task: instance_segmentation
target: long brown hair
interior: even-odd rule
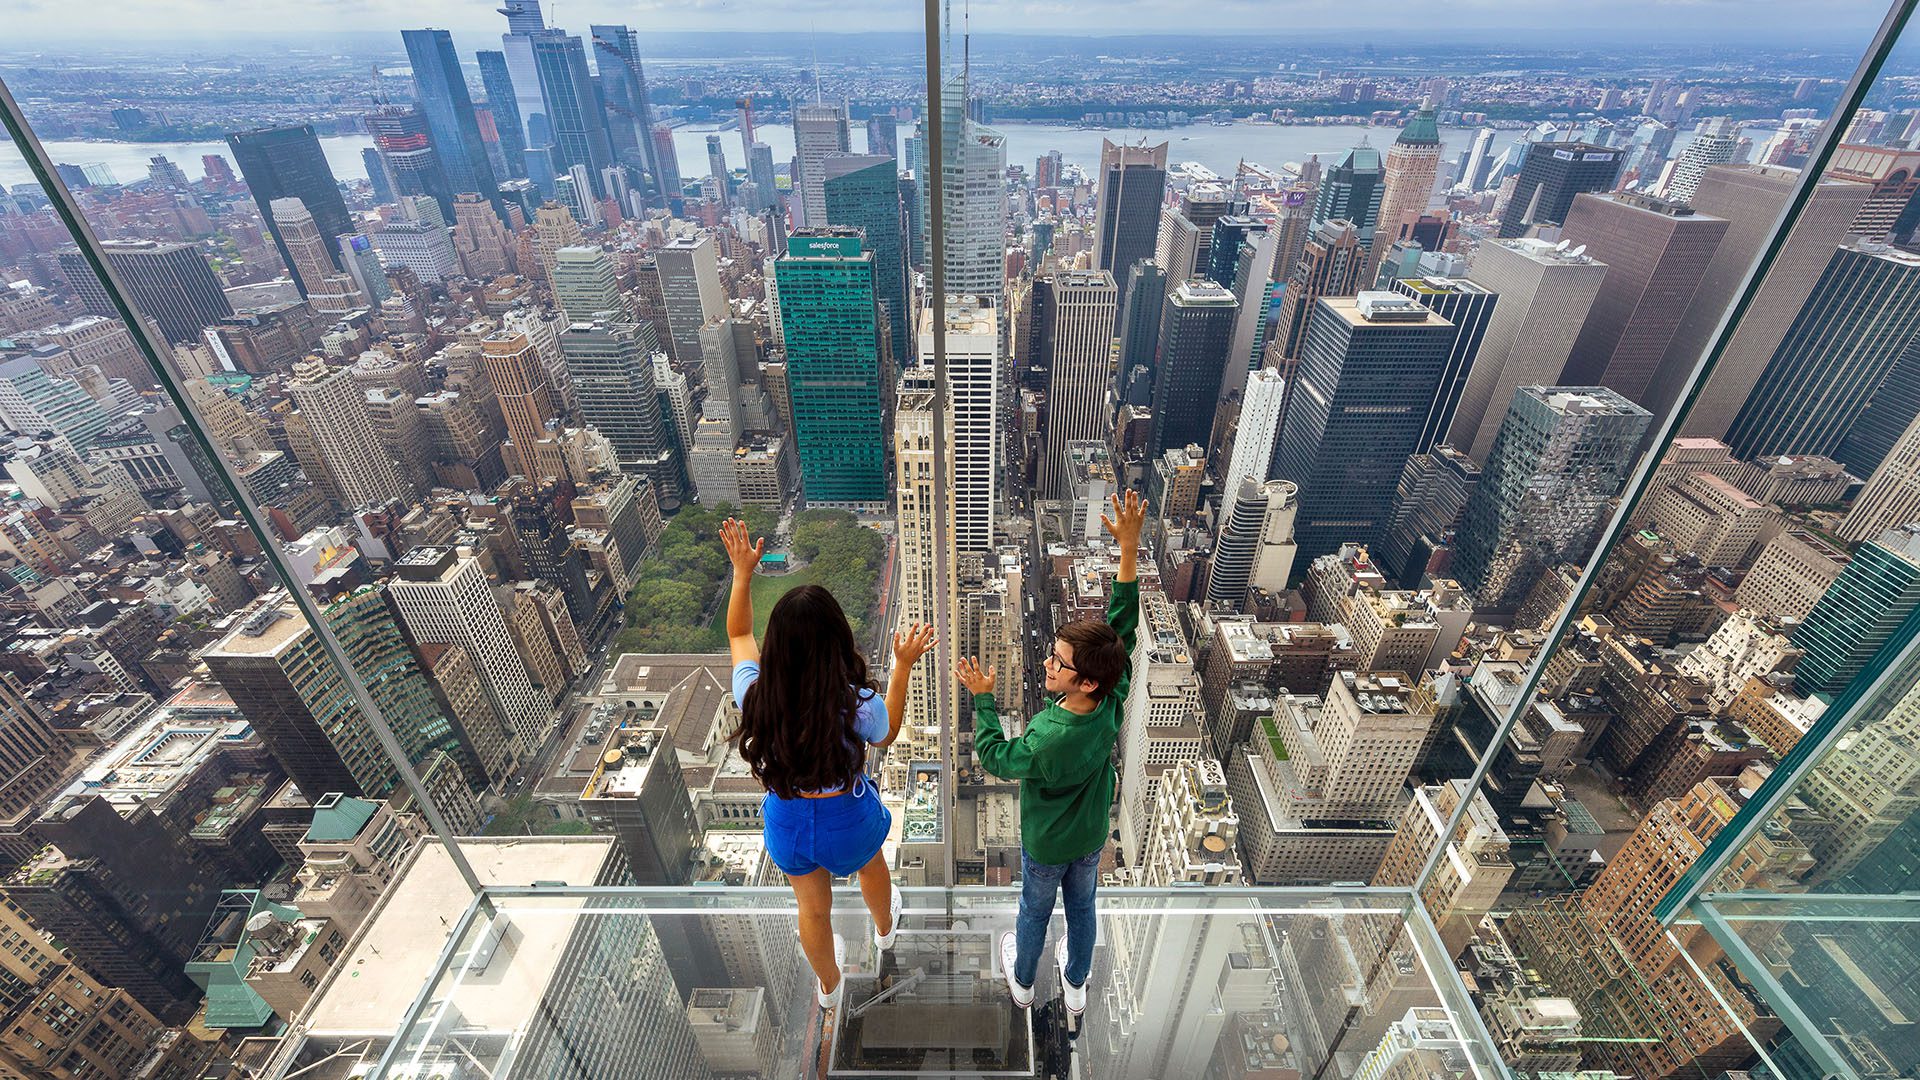
[[[861,690],[877,692],[842,609],[828,589],[808,584],[785,593],[772,609],[761,648],[760,675],[741,703],[741,723],[734,736],[755,778],[781,798],[794,798],[799,792],[838,790],[850,786],[863,768],[865,752],[852,728]]]

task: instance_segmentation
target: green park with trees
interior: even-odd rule
[[[725,591],[730,580],[730,566],[718,540],[718,527],[730,516],[740,515],[754,537],[769,536],[777,522],[771,513],[751,506],[740,511],[722,503],[712,508],[690,505],[677,512],[664,529],[658,545],[642,562],[627,602],[624,625],[615,645],[617,651],[655,653],[717,652],[725,650]],[[788,574],[757,574],[752,584],[757,632],[763,632],[772,606],[784,592],[804,584],[821,584],[833,593],[847,613],[858,640],[865,642],[886,555],[886,539],[845,511],[815,509],[796,514],[787,553],[798,567]]]

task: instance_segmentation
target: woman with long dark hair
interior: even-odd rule
[[[934,644],[933,628],[917,624],[893,637],[893,667],[884,701],[879,697],[842,609],[828,590],[811,584],[790,590],[773,606],[762,645],[754,640],[751,583],[766,542],[750,540],[745,524],[730,518],[719,531],[734,570],[726,625],[733,667],[733,691],[742,715],[735,739],[754,776],[769,790],[762,803],[768,856],[789,878],[797,898],[800,946],[818,977],[817,1001],[824,1010],[840,1003],[845,944],[830,926],[832,878],[856,874],[873,921],[875,945],[883,951],[893,944],[901,902],[881,849],[892,820],[865,768],[866,746],[888,746],[899,734],[911,668]]]

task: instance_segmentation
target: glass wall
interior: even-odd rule
[[[10,15],[0,66],[11,143],[0,157],[0,596],[1,1064],[51,1076],[694,1076],[948,1072],[1212,1077],[1906,1075],[1916,1067],[1897,975],[1912,947],[1916,782],[1911,764],[1920,440],[1920,129],[1905,8],[1785,4],[1737,35],[1697,12],[1634,4],[1577,34],[1526,11],[1463,10],[1426,34],[1385,8],[1203,26],[1150,7],[851,11],[827,19],[507,3],[326,20],[293,4],[156,18],[140,5]],[[817,584],[841,607],[877,690],[894,678],[893,634],[924,621],[940,639],[907,679],[897,737],[867,760],[907,943],[873,953],[858,890],[841,885],[832,923],[852,946],[844,1002],[818,1007],[762,783],[741,744],[720,523],[735,515],[765,544],[742,577],[761,636],[780,596]],[[1086,1015],[1069,1017],[1050,952],[1032,1012],[1008,1005],[1000,950],[1034,851],[1062,856],[1059,806],[1088,804],[1101,895]],[[1075,622],[1129,623],[1126,696],[1105,709],[1079,689]],[[1135,552],[1102,519],[1128,490],[1148,504]],[[991,701],[953,676],[969,656],[996,674]]]

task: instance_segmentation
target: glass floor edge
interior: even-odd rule
[[[1084,1015],[1066,1011],[1054,952],[1065,926],[1055,910],[1030,1010],[1011,1005],[997,940],[1014,926],[1018,887],[902,887],[903,910],[894,947],[881,954],[856,887],[835,889],[833,927],[847,947],[843,1001],[830,1011],[816,1005],[814,976],[798,947],[793,894],[785,886],[656,888],[539,885],[492,888],[453,911],[375,910],[259,1076],[304,1080],[673,1077],[1016,1077],[1315,1076],[1325,1080],[1392,1075],[1489,1078],[1509,1076],[1433,924],[1408,890],[1392,888],[1103,887],[1098,894],[1098,934]],[[382,965],[377,982],[357,978],[371,961]]]

